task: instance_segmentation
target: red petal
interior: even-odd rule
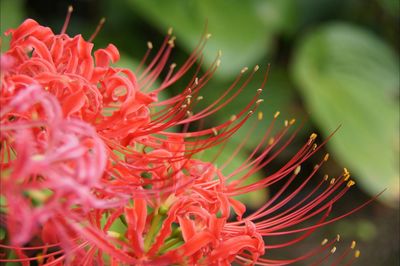
[[[86,97],[82,89],[66,97],[63,101],[62,107],[64,115],[67,116],[71,115],[71,114],[76,112],[82,108],[85,103]]]
[[[179,222],[181,230],[182,230],[182,235],[185,242],[188,242],[195,234],[196,233],[195,230],[194,222],[192,220],[183,218],[182,217],[178,217]]]
[[[241,202],[235,199],[231,198],[227,199],[229,200],[231,206],[237,215],[239,220],[243,217],[242,216],[246,210],[246,206]]]

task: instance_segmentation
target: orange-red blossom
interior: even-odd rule
[[[7,230],[1,244],[0,262],[15,261],[27,266],[34,261],[40,265],[229,265],[234,262],[245,265],[287,265],[303,260],[319,265],[327,261],[336,249],[334,245],[339,239],[326,240],[304,255],[285,260],[270,258],[269,250],[289,247],[306,238],[316,229],[346,216],[362,206],[338,217],[328,218],[332,208],[354,183],[346,169],[342,175],[331,179],[319,177],[318,170],[328,157],[324,157],[311,173],[300,175],[300,166],[319,150],[314,133],[290,160],[273,173],[254,183],[247,182],[251,176],[265,167],[290,144],[297,132],[287,133],[295,121],[289,121],[275,136],[270,136],[278,114],[258,145],[238,169],[227,175],[213,164],[193,157],[200,152],[226,142],[248,119],[262,101],[260,97],[266,81],[267,74],[251,101],[223,124],[209,128],[192,129],[189,124],[198,124],[236,98],[258,70],[258,66],[247,75],[244,68],[230,87],[210,105],[198,112],[192,112],[201,98],[201,91],[218,67],[219,57],[203,74],[197,64],[208,35],[204,35],[197,47],[182,66],[166,66],[175,39],[169,34],[152,60],[148,60],[152,44],[137,71],[113,66],[119,59],[119,52],[114,45],[92,52],[93,44],[79,36],[71,37],[65,34],[66,25],[59,35],[29,18],[16,29],[6,31],[11,37],[10,48],[1,57],[0,139],[1,143],[1,227]],[[234,197],[268,187],[277,183],[282,187],[262,206],[252,214],[245,214],[246,206]],[[158,100],[158,94],[172,85],[193,67],[195,74],[180,94],[166,100]],[[354,247],[354,242],[336,261],[352,262],[348,255]],[[287,190],[295,180],[302,180],[296,189]],[[321,179],[314,188],[309,188],[310,179]],[[158,87],[149,91],[160,76],[164,76]],[[180,133],[167,130],[173,127],[182,128]],[[240,151],[241,144],[226,164]]]

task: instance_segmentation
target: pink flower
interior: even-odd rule
[[[18,92],[0,112],[2,134],[1,137],[2,143],[7,143],[2,154],[7,153],[6,168],[2,175],[2,191],[8,204],[8,229],[16,232],[11,234],[13,244],[19,244],[26,243],[35,234],[37,225],[43,224],[55,214],[63,212],[66,216],[73,205],[78,204],[87,210],[92,207],[100,207],[102,201],[95,197],[91,191],[93,187],[100,186],[100,181],[106,165],[106,154],[103,142],[98,137],[93,128],[83,121],[72,119],[67,120],[62,117],[61,109],[55,97],[36,85],[32,85]],[[27,193],[31,197],[32,202],[22,195]],[[35,120],[30,118],[34,114],[38,116]]]
[[[61,34],[56,34],[29,18],[16,29],[6,32],[12,36],[9,50],[1,56],[1,145],[2,196],[5,200],[4,224],[7,229],[7,244],[0,244],[6,250],[13,250],[19,258],[0,257],[0,261],[19,261],[26,265],[35,260],[41,265],[229,265],[234,262],[241,264],[276,265],[287,265],[303,260],[319,265],[335,252],[337,239],[327,240],[305,255],[289,260],[272,259],[268,250],[289,247],[307,238],[314,230],[344,217],[365,206],[368,202],[338,217],[328,218],[334,205],[354,184],[346,168],[340,177],[322,179],[311,191],[304,189],[311,179],[319,178],[317,173],[323,163],[329,159],[327,154],[311,173],[300,174],[301,165],[321,148],[315,144],[316,135],[312,134],[301,149],[277,171],[256,182],[248,184],[249,177],[264,168],[286,148],[296,136],[296,132],[288,134],[295,121],[286,121],[283,129],[273,136],[267,131],[259,144],[240,167],[233,172],[225,175],[221,171],[240,150],[246,141],[240,145],[223,167],[219,168],[212,163],[193,158],[199,152],[226,142],[248,120],[262,101],[260,97],[268,74],[250,102],[226,122],[215,127],[189,131],[189,124],[201,123],[203,119],[218,111],[238,96],[258,70],[258,65],[246,76],[246,69],[242,70],[232,85],[213,103],[197,113],[193,113],[193,108],[201,99],[201,90],[219,66],[219,57],[201,77],[198,71],[182,93],[164,101],[158,101],[157,94],[171,86],[191,69],[200,57],[208,35],[204,35],[196,49],[179,69],[171,65],[161,85],[151,92],[147,92],[164,69],[175,39],[169,34],[156,55],[142,71],[151,50],[152,44],[137,71],[110,66],[120,59],[118,51],[114,45],[95,51],[92,58],[93,44],[78,36],[72,38],[65,34],[66,24]],[[251,214],[246,214],[246,206],[234,197],[239,195],[279,184],[281,188],[260,209]],[[337,258],[337,262],[348,259],[354,243]],[[179,125],[184,129],[179,134],[167,130]],[[302,182],[296,189],[289,190],[296,179]],[[274,126],[278,116],[277,112],[270,129]],[[29,242],[33,247],[24,247]],[[313,226],[308,222],[316,220]]]

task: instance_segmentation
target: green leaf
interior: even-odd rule
[[[292,68],[295,81],[297,82],[313,118],[326,136],[339,125],[343,125],[339,131],[328,144],[330,149],[336,154],[336,159],[345,164],[357,175],[356,179],[366,191],[374,195],[387,187],[387,191],[379,198],[389,203],[397,203],[399,196],[399,171],[398,167],[399,141],[399,115],[398,102],[399,74],[398,55],[377,37],[362,29],[349,25],[337,23],[323,27],[304,38],[296,52]]]
[[[378,234],[378,230],[377,226],[373,221],[365,219],[351,219],[350,221],[346,220],[342,220],[335,224],[331,229],[331,233],[337,232],[341,232],[341,234],[346,236],[346,238],[351,238],[358,239],[362,241],[369,242],[376,238]]]
[[[0,227],[0,240],[3,242],[5,239],[7,235],[7,234],[6,230],[2,227]]]
[[[247,65],[254,65],[271,47],[272,36],[275,26],[264,24],[257,12],[256,7],[252,1],[242,1],[236,0],[232,1],[214,0],[175,0],[167,1],[145,0],[130,0],[131,5],[137,13],[143,16],[158,28],[166,31],[167,27],[173,27],[176,35],[178,44],[182,44],[188,53],[192,52],[205,28],[208,23],[208,32],[212,34],[211,38],[207,43],[204,53],[205,66],[207,67],[216,57],[218,50],[222,49],[223,57],[220,69],[216,74],[220,77],[225,78],[229,78],[236,74],[238,70]]]
[[[275,32],[292,34],[298,26],[299,14],[298,10],[299,4],[294,1],[290,0],[252,0],[255,13],[263,23],[265,27],[270,28]]]
[[[0,31],[2,39],[1,50],[6,51],[9,46],[9,42],[10,36],[5,37],[4,34],[5,31],[12,28],[16,28],[19,24],[23,22],[24,17],[23,6],[23,0],[1,0],[0,5]]]
[[[6,199],[4,195],[0,195],[0,212],[5,213],[7,212],[7,207],[6,209],[7,204]]]
[[[125,235],[127,229],[126,226],[120,217],[119,219],[117,219],[113,222],[108,231],[115,232],[121,235],[121,237],[122,239]],[[108,216],[108,214],[103,214],[102,218],[101,219],[101,223],[102,227],[106,224]],[[123,215],[120,216],[123,217]]]
[[[390,14],[394,17],[398,18],[399,17],[400,7],[400,2],[397,0],[379,0],[378,2],[384,10]]]

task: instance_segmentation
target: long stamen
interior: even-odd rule
[[[101,18],[95,30],[88,40],[88,42],[92,42],[98,34],[103,26],[106,20],[106,18],[102,17],[104,18]]]
[[[68,5],[67,13],[63,26],[61,30],[60,34],[65,34],[71,17],[73,11],[73,7],[71,4],[69,7]]]

